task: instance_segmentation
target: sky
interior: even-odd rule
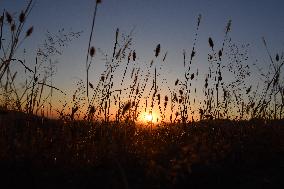
[[[268,60],[261,38],[265,37],[273,53],[281,53],[284,46],[284,14],[283,10],[284,1],[279,0],[209,0],[103,0],[98,9],[93,37],[91,45],[107,54],[111,54],[114,42],[116,28],[119,28],[120,32],[127,34],[133,29],[133,43],[132,47],[136,50],[138,59],[143,63],[147,63],[153,58],[156,45],[160,43],[162,52],[168,52],[167,60],[165,64],[163,72],[169,80],[175,80],[183,71],[182,51],[186,50],[189,54],[192,48],[198,15],[202,14],[202,18],[197,41],[197,53],[195,61],[201,69],[206,69],[208,64],[207,60],[210,49],[208,45],[208,38],[211,37],[216,42],[216,46],[220,48],[224,37],[225,27],[229,19],[233,21],[230,36],[237,44],[250,44],[250,51],[254,59],[260,59],[260,66],[265,67]],[[31,38],[25,41],[22,48],[26,48],[30,58],[43,43],[47,31],[54,33],[63,28],[67,31],[82,32],[80,37],[74,40],[62,49],[63,54],[54,58],[58,61],[55,79],[55,85],[64,91],[68,91],[74,88],[74,83],[80,78],[85,78],[85,63],[93,13],[95,5],[95,0],[37,0],[25,26],[34,26],[34,32]],[[0,0],[0,11],[7,10],[12,13],[18,13],[27,5],[28,0]],[[91,70],[90,78],[95,84],[104,68],[104,62],[98,52]]]

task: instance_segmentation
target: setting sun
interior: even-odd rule
[[[145,114],[145,120],[149,122],[153,121],[153,116],[151,114],[147,114],[146,116]]]
[[[145,112],[141,114],[143,115],[141,115],[139,120],[145,123],[151,123],[149,122],[153,123],[157,123],[158,121],[156,120],[160,118],[159,117],[155,112],[151,112],[151,111],[149,112]]]

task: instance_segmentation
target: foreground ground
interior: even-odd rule
[[[49,188],[53,187],[58,188],[181,188],[185,187],[200,188],[206,187],[233,188],[282,188],[284,184],[284,121],[264,121],[260,120],[235,122],[223,120],[208,121],[186,124],[170,124],[159,127],[151,131],[145,127],[135,126],[130,123],[101,123],[91,124],[80,122],[65,123],[60,121],[42,119],[35,117],[29,117],[21,115],[13,116],[0,116],[0,174],[1,185],[6,185],[10,187]]]

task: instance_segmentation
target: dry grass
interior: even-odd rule
[[[133,48],[133,30],[128,34],[121,34],[118,28],[115,33],[113,51],[111,55],[105,54],[105,68],[97,81],[90,81],[89,74],[91,66],[96,61],[98,48],[90,45],[94,35],[95,20],[101,1],[96,0],[86,58],[86,79],[77,81],[75,90],[72,94],[65,94],[66,89],[58,89],[53,78],[55,71],[55,65],[50,56],[62,53],[58,47],[68,43],[80,36],[80,32],[67,32],[60,30],[58,36],[47,32],[47,39],[43,49],[38,51],[33,64],[14,56],[23,41],[32,37],[33,27],[25,28],[24,25],[33,6],[33,0],[29,0],[27,7],[18,16],[18,21],[5,10],[0,19],[0,53],[1,57],[0,68],[0,97],[1,101],[0,114],[0,166],[9,173],[4,176],[9,184],[14,184],[8,179],[13,179],[12,170],[18,171],[15,175],[24,173],[18,166],[30,166],[30,177],[40,174],[33,184],[38,187],[43,183],[47,184],[46,178],[59,173],[69,178],[59,181],[66,186],[88,187],[88,183],[93,186],[100,185],[105,187],[136,188],[167,188],[178,187],[184,184],[191,186],[224,186],[228,184],[238,187],[246,187],[273,186],[280,182],[283,169],[283,123],[284,91],[282,71],[284,62],[284,55],[274,54],[269,51],[268,43],[263,38],[263,43],[270,61],[270,69],[265,73],[261,68],[257,68],[263,82],[255,86],[250,84],[251,74],[248,51],[249,45],[239,45],[232,40],[230,36],[232,21],[226,25],[223,40],[219,43],[211,37],[207,38],[210,51],[208,55],[208,73],[200,73],[196,58],[198,38],[201,23],[201,14],[197,18],[196,30],[191,52],[184,50],[182,54],[184,70],[181,77],[170,82],[164,74],[164,65],[167,60],[167,53],[161,44],[157,45],[149,62],[143,63],[138,50]],[[52,96],[60,93],[64,94],[62,101],[62,109],[53,109]],[[17,77],[21,69],[12,71],[11,64],[21,63],[25,78],[24,84]],[[158,115],[155,119],[142,124],[138,123],[141,115],[154,113]],[[58,113],[58,120],[47,119],[53,110]],[[4,38],[10,40],[4,44]],[[232,75],[231,79],[227,78],[228,74]],[[52,178],[50,183],[56,183]]]
[[[273,121],[265,123],[260,120],[250,121],[206,121],[188,125],[180,124],[168,124],[151,131],[131,123],[118,123],[114,122],[104,123],[92,123],[79,121],[66,123],[55,120],[42,119],[38,117],[26,117],[22,115],[11,114],[5,118],[1,117],[1,123],[9,123],[1,128],[0,156],[1,162],[5,162],[6,166],[0,165],[8,173],[1,178],[14,178],[9,176],[11,169],[21,175],[24,170],[15,167],[20,166],[26,168],[29,163],[29,175],[33,177],[37,175],[35,186],[47,184],[45,179],[49,178],[49,185],[55,184],[54,176],[61,172],[59,183],[66,187],[73,183],[76,187],[101,186],[110,187],[116,183],[118,188],[125,188],[126,183],[128,187],[178,187],[182,184],[201,186],[208,186],[212,185],[221,187],[229,184],[233,187],[262,186],[274,186],[281,183],[281,169],[283,172],[283,163],[281,159],[283,155],[283,141],[282,122]],[[80,185],[79,181],[88,183]],[[98,177],[101,173],[105,177]],[[70,184],[66,179],[71,179]],[[16,183],[10,183],[13,187]],[[31,184],[29,180],[25,181]]]

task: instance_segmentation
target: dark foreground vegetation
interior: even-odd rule
[[[284,186],[283,178],[284,168],[284,143],[283,120],[265,121],[261,120],[241,121],[214,120],[183,124],[168,124],[157,126],[151,131],[146,126],[136,125],[130,122],[112,123],[97,123],[93,124],[75,121],[71,122],[65,122],[30,117],[20,114],[12,118],[15,114],[1,115],[0,126],[0,155],[1,185],[6,184],[10,187],[49,188],[53,187],[60,188],[164,188],[180,188],[185,186],[194,188],[205,187],[248,188],[271,188]]]

